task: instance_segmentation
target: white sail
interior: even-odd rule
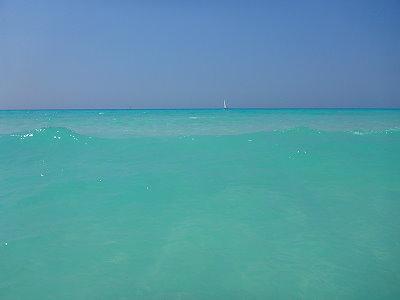
[[[223,103],[224,109],[227,109],[226,101],[224,99]]]

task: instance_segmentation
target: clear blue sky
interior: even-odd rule
[[[400,1],[143,1],[40,1],[0,0],[0,108],[139,108],[220,107],[223,99],[228,99],[231,106],[242,107],[400,107]]]

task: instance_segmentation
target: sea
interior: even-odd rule
[[[352,109],[206,109],[202,110],[68,110],[0,111],[0,299],[326,299],[400,299],[400,110]]]

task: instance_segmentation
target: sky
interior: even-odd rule
[[[0,109],[129,108],[206,108],[221,107],[224,98],[231,107],[283,108],[288,107],[400,107],[400,0],[368,1],[190,1],[108,1],[0,0]]]

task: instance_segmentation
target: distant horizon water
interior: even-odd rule
[[[76,107],[56,107],[28,108],[0,108],[0,111],[30,111],[61,110],[215,110],[224,109],[223,106],[219,107],[214,107],[117,107],[113,108],[103,107],[86,107],[82,108]],[[376,106],[354,107],[321,107],[317,106],[313,107],[250,107],[242,107],[230,106],[226,109],[231,110],[400,110],[400,105],[396,106]]]

